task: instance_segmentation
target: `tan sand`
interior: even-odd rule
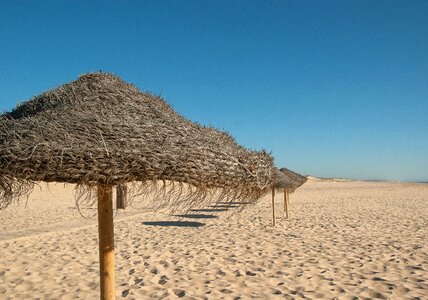
[[[282,212],[282,193],[277,194],[277,227],[271,227],[271,208],[269,195],[258,204],[238,213],[236,208],[228,211],[222,211],[221,207],[191,212],[193,217],[172,217],[163,212],[140,211],[132,208],[118,214],[115,221],[117,272],[117,298],[136,299],[150,298],[157,299],[277,299],[307,298],[370,299],[428,299],[428,185],[417,184],[354,182],[311,180],[291,196],[291,217],[286,221]],[[97,229],[95,217],[88,220],[81,217],[74,205],[72,185],[42,185],[33,192],[25,208],[25,201],[18,207],[14,206],[0,212],[0,299],[97,299],[99,294]],[[87,208],[84,213],[91,216],[95,211]]]

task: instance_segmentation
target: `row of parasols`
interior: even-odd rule
[[[96,191],[97,199],[100,261],[101,299],[115,299],[113,210],[112,187],[139,182],[143,188],[150,183],[164,182],[176,182],[170,189],[167,197],[159,197],[159,202],[167,198],[169,205],[179,205],[189,208],[196,205],[208,196],[217,197],[218,201],[238,201],[254,203],[262,196],[271,190],[274,201],[275,189],[284,189],[284,205],[288,208],[288,195],[305,182],[307,178],[286,169],[277,170],[273,165],[273,158],[265,151],[252,151],[238,144],[228,133],[194,123],[179,115],[160,97],[142,91],[112,74],[99,72],[83,75],[76,80],[41,94],[19,105],[15,109],[0,116],[0,209],[4,208],[30,192],[34,184],[40,181],[73,183]],[[182,193],[182,184],[192,187]],[[275,209],[272,220],[275,226]]]

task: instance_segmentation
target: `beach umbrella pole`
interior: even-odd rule
[[[284,212],[286,213],[286,217],[288,220],[289,214],[289,194],[288,190],[284,189]]]
[[[115,269],[114,238],[113,217],[112,187],[99,185],[97,188],[98,204],[98,221],[99,243],[100,276],[100,292],[101,290],[100,299],[103,300],[110,300],[115,299]]]
[[[125,184],[121,184],[116,187],[116,208],[119,209],[125,209],[127,205],[127,187]]]
[[[275,220],[275,200],[274,202],[275,194],[275,189],[276,188],[272,187],[272,217],[273,215],[272,222],[272,223],[274,227],[276,223]]]

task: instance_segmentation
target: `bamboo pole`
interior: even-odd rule
[[[276,224],[275,219],[275,200],[274,202],[275,194],[275,189],[276,188],[272,187],[272,212],[273,216],[272,221],[273,226],[277,225]]]
[[[99,242],[100,275],[100,287],[101,291],[100,298],[102,300],[115,300],[115,269],[114,239],[113,216],[112,186],[103,186],[99,185],[97,188],[98,198],[98,220]]]
[[[127,187],[125,184],[121,184],[116,187],[116,208],[119,209],[125,209],[127,204]]]
[[[289,217],[289,193],[287,189],[284,189],[284,211],[286,214],[286,219],[290,218]]]

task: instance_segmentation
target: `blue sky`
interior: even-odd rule
[[[265,149],[272,152],[277,166],[284,166],[304,174],[326,177],[428,181],[428,1],[158,1],[3,1],[0,6],[0,111],[10,110],[18,103],[51,88],[75,79],[83,73],[100,70],[112,72],[142,89],[162,96],[181,114],[192,120],[228,131],[242,144],[251,149]]]

